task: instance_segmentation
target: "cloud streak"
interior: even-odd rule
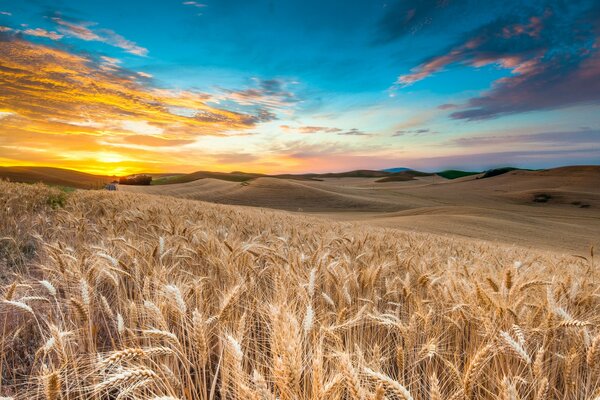
[[[37,29],[27,29],[23,31],[22,30],[23,34],[32,36],[41,37],[47,38],[53,40],[58,40],[60,39],[64,36],[58,33],[39,28],[35,28]]]
[[[266,107],[274,109],[281,109],[302,101],[288,88],[290,83],[281,79],[268,79],[252,78],[254,86],[247,89],[239,90],[235,90],[223,88],[220,89],[221,93],[214,96],[214,99],[218,101],[232,101],[243,106],[257,106]]]
[[[340,128],[336,127],[314,126],[306,126],[292,127],[288,125],[280,125],[281,129],[287,132],[294,132],[302,134],[315,134],[319,133],[326,134],[335,134],[343,136],[372,136],[372,134],[363,131],[357,128],[345,129]]]
[[[53,40],[60,40],[64,36],[56,32],[50,31],[40,28],[36,28],[34,29],[30,28],[22,30],[9,27],[5,26],[0,26],[0,33],[4,32],[5,33],[20,34],[30,36],[45,38]]]
[[[104,43],[121,49],[131,54],[142,56],[148,56],[148,50],[127,39],[115,32],[109,29],[93,29],[98,24],[94,22],[68,20],[64,17],[60,16],[55,16],[51,18],[57,26],[58,31],[65,35],[87,41],[95,41]]]
[[[419,136],[427,134],[434,134],[438,133],[430,130],[431,129],[425,128],[419,128],[421,129],[407,130],[399,130],[393,133],[391,137],[413,136]]]
[[[372,136],[373,134],[365,132],[357,128],[353,128],[347,131],[338,132],[337,135],[348,136]]]
[[[523,7],[519,12],[501,16],[490,22],[469,32],[457,43],[452,46],[443,54],[435,56],[425,61],[409,73],[400,76],[396,83],[400,88],[411,85],[456,64],[477,68],[493,64],[512,72],[509,76],[495,81],[491,89],[457,106],[457,110],[450,114],[451,118],[462,120],[481,120],[494,118],[505,115],[531,111],[552,109],[581,104],[600,102],[600,5],[590,1],[578,0],[560,7],[553,1],[548,1],[537,7]]]
[[[584,129],[586,130],[572,131],[547,132],[512,135],[495,135],[462,137],[451,140],[450,144],[463,148],[480,147],[489,147],[502,146],[511,143],[511,145],[530,146],[561,147],[577,147],[583,150],[593,148],[600,149],[600,130]]]

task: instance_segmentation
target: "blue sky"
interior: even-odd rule
[[[312,172],[405,166],[429,170],[448,168],[482,169],[503,165],[539,168],[570,164],[597,164],[600,160],[600,5],[591,0],[559,1],[491,1],[484,3],[468,0],[336,1],[249,1],[227,0],[186,1],[0,1],[0,64],[8,67],[0,70],[0,165],[52,165],[96,172],[128,173],[142,171],[243,170],[265,172]]]

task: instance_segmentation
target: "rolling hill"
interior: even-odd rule
[[[85,189],[97,189],[101,188],[107,183],[115,179],[117,177],[109,176],[95,175],[72,170],[48,167],[42,167],[25,166],[21,167],[0,167],[0,179],[4,179],[15,182],[30,183],[36,183],[41,182],[46,184]]]
[[[477,179],[483,174],[469,175],[448,179],[412,170],[392,173],[382,171],[362,170],[325,174],[304,174],[271,176],[238,172],[229,173],[199,172],[191,174],[171,174],[155,175],[156,186],[119,186],[121,191],[161,195],[226,204],[269,208],[308,213],[324,218],[355,222],[398,229],[467,237],[557,250],[581,252],[600,238],[600,166],[572,166],[544,170],[511,170],[483,179]],[[0,168],[0,177],[14,181],[31,183],[38,182],[87,189],[100,188],[114,177],[92,175],[79,172],[52,168],[30,167]]]
[[[412,170],[410,168],[402,167],[397,167],[393,168],[390,168],[381,170],[383,171],[391,173],[394,173],[408,171]]]
[[[353,190],[344,190],[326,183],[269,177],[259,177],[250,181],[236,182],[227,181],[211,178],[200,179],[185,183],[160,186],[121,186],[122,191],[151,194],[166,195],[189,199],[201,200],[225,204],[273,208],[294,211],[300,210],[317,212],[334,210],[343,211],[371,211],[375,210],[386,211],[394,209],[394,205]]]
[[[393,180],[408,180],[403,178],[411,176],[423,176],[432,175],[404,168],[396,168],[389,170],[355,170],[342,172],[324,173],[286,174],[276,174],[272,175],[252,173],[240,172],[239,171],[228,173],[204,171],[199,171],[187,174],[170,174],[173,176],[159,177],[153,181],[153,185],[158,185],[184,183],[207,178],[219,179],[227,181],[238,182],[242,182],[261,177],[267,177],[294,180],[303,180],[320,181],[327,178],[384,178],[389,177]]]
[[[234,182],[244,182],[264,175],[259,174],[239,172],[223,173],[219,172],[201,171],[186,174],[172,175],[163,177],[159,177],[153,180],[152,185],[180,184],[208,178]]]
[[[209,178],[181,184],[139,187],[122,187],[122,191],[162,195],[227,204],[272,208],[313,214],[325,218],[398,229],[467,237],[555,250],[584,252],[593,243],[600,243],[600,166],[559,168],[540,171],[515,170],[484,179],[476,179],[479,175],[466,176],[450,180],[439,177],[411,175],[392,180],[381,181],[382,177],[323,177],[318,180],[306,180],[260,177],[244,182],[230,182]]]
[[[382,178],[376,180],[376,182],[400,182],[414,180],[418,177],[432,176],[436,174],[426,173],[422,172],[413,170],[403,170],[405,171],[396,172]]]

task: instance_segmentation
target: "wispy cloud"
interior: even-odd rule
[[[327,133],[338,133],[342,131],[343,131],[343,129],[335,127],[330,127],[310,126],[303,126],[298,128],[299,133],[316,133],[320,132]]]
[[[255,106],[257,105],[270,108],[280,109],[301,101],[289,87],[292,83],[282,79],[268,79],[252,78],[253,85],[249,88],[241,90],[236,90],[221,88],[221,93],[214,96],[214,99],[218,101],[232,101],[245,106]]]
[[[68,20],[64,17],[59,16],[55,16],[51,19],[57,24],[59,32],[65,35],[87,41],[98,41],[115,47],[120,48],[129,53],[140,56],[147,56],[149,50],[138,45],[134,42],[125,38],[117,33],[109,29],[94,29],[97,23],[85,21],[76,21]]]
[[[182,4],[186,6],[188,6],[192,7],[196,9],[202,9],[206,7],[207,7],[207,5],[203,3],[201,3],[194,1],[184,1]],[[197,13],[198,16],[204,15],[201,13]]]
[[[432,131],[428,128],[419,128],[421,129],[407,130],[398,130],[392,134],[392,137],[413,136],[421,136],[427,134],[435,134],[438,132]]]
[[[223,153],[215,154],[215,158],[218,163],[227,164],[234,164],[247,163],[254,162],[260,160],[260,156],[256,154],[247,153],[241,152],[235,153]]]
[[[543,15],[524,15],[505,17],[501,17],[467,34],[460,44],[454,46],[444,54],[436,56],[426,61],[414,69],[411,73],[400,76],[396,83],[401,86],[407,86],[426,78],[452,64],[459,63],[477,67],[495,63],[516,73],[523,73],[548,50],[550,38],[540,37],[544,22],[548,24],[553,14],[547,11],[541,11]]]
[[[474,150],[435,157],[415,157],[407,156],[402,158],[403,165],[408,165],[412,168],[429,170],[460,169],[481,171],[493,168],[509,166],[521,166],[526,165],[530,168],[550,168],[568,165],[572,165],[574,158],[583,164],[596,164],[600,156],[600,149],[596,148],[588,149],[559,149],[541,150],[537,149],[531,150],[509,150],[503,151],[495,150],[480,151]]]
[[[343,131],[343,129],[334,127],[316,126],[302,126],[294,127],[287,125],[281,125],[280,128],[285,131],[290,132],[295,132],[303,134],[326,133],[337,133]]]
[[[329,134],[335,134],[345,136],[372,136],[372,134],[363,131],[357,128],[344,129],[337,127],[315,126],[300,126],[294,127],[287,125],[280,125],[280,129],[287,132],[293,132],[303,134],[314,134],[318,133]]]
[[[22,31],[23,34],[32,36],[48,38],[48,39],[57,40],[61,39],[64,36],[56,32],[48,31],[44,29],[40,28],[36,28],[34,29],[27,29]]]
[[[511,76],[497,80],[491,89],[461,105],[450,116],[455,119],[479,120],[528,111],[558,108],[579,104],[600,102],[600,5],[596,2],[584,0],[567,4],[560,12],[558,7],[522,7],[517,14],[504,15],[470,32],[458,43],[450,47],[445,53],[428,59],[409,73],[399,77],[396,84],[401,87],[413,84],[430,76],[453,64],[460,64],[475,68],[491,64],[495,64],[510,71]]]
[[[40,28],[30,28],[22,30],[9,27],[5,26],[0,26],[0,32],[16,34],[21,34],[30,36],[39,37],[45,38],[53,40],[58,40],[64,36],[56,32],[50,31]]]
[[[472,0],[392,0],[386,4],[385,12],[378,26],[379,30],[378,41],[385,42],[401,38],[408,35],[414,35],[424,30],[436,27],[439,20],[454,20],[453,16],[467,14],[470,4],[480,8],[480,4]],[[493,2],[488,2],[485,7],[494,7]]]
[[[494,147],[509,144],[512,146],[516,145],[523,146],[566,147],[583,149],[589,149],[593,148],[600,149],[600,130],[584,129],[572,131],[546,132],[508,135],[484,135],[455,138],[443,144],[445,146],[449,144],[463,148],[482,147]]]
[[[338,132],[337,135],[350,136],[372,136],[373,134],[365,132],[357,128],[353,128],[351,129],[346,131]]]

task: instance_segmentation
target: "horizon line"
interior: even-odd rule
[[[226,174],[242,173],[268,176],[289,175],[295,176],[308,175],[338,174],[359,171],[391,172],[387,170],[404,168],[407,170],[435,174],[439,172],[449,171],[453,170],[466,172],[479,173],[497,169],[512,168],[519,170],[539,171],[571,167],[579,167],[600,166],[600,163],[596,164],[563,164],[556,166],[541,168],[530,168],[519,166],[512,164],[504,164],[482,169],[474,169],[454,167],[449,167],[441,169],[416,169],[409,167],[391,167],[380,169],[359,168],[355,169],[334,170],[330,170],[323,172],[279,172],[269,173],[238,170],[222,171],[206,169],[198,169],[191,172],[179,172],[175,171],[161,172],[152,172],[144,171],[121,175],[104,173],[93,173],[78,169],[48,165],[32,165],[28,164],[20,165],[0,165],[0,168],[44,168],[69,171],[86,174],[94,176],[117,177],[123,177],[139,175],[165,175],[174,174],[187,175],[199,172],[204,172]]]

